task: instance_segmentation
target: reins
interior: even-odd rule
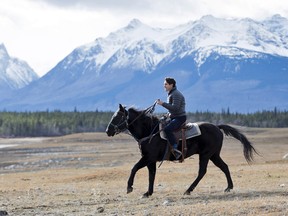
[[[148,114],[148,113],[152,114],[154,112],[157,102],[156,100],[153,104],[144,110],[134,119],[129,123],[125,112],[119,111],[120,114],[121,112],[121,118],[117,124],[112,124],[114,123],[110,122],[111,126],[113,126],[116,132],[116,134],[118,134],[124,131],[124,130],[119,129],[123,124],[127,124],[126,125],[125,131],[126,130],[130,131],[128,129],[130,125],[131,125],[144,114]],[[136,140],[138,143],[138,139],[136,139],[130,132],[129,134],[133,136]],[[124,117],[124,121],[123,119]],[[155,130],[154,128],[153,130]]]
[[[157,133],[153,134],[156,129],[159,125],[159,121],[155,126],[151,132],[149,136],[139,139],[138,139],[130,133],[129,129],[128,129],[130,125],[131,125],[143,115],[146,114],[152,114],[154,112],[157,102],[156,100],[153,104],[144,110],[135,118],[130,122],[128,124],[128,121],[127,116],[123,113],[125,117],[126,126],[128,131],[129,136],[130,134],[138,143],[140,148],[141,143],[148,139],[149,139],[149,144],[154,136],[159,133],[161,132],[159,130]]]
[[[150,143],[154,136],[155,136],[160,133],[164,129],[158,130],[155,134],[154,132],[157,128],[158,126],[159,128],[160,121],[154,126],[149,135],[140,139],[139,139],[132,134],[129,130],[129,126],[130,126],[142,116],[142,115],[151,114],[154,112],[157,102],[156,100],[153,104],[144,110],[130,122],[128,124],[128,120],[125,110],[123,113],[122,111],[120,112],[122,116],[118,124],[116,125],[111,123],[117,133],[120,133],[124,131],[125,130],[128,130],[128,134],[134,138],[138,143],[139,148],[142,153],[141,145],[144,141],[149,140],[148,143]],[[160,167],[164,160],[167,153],[167,146],[162,160],[158,168]],[[118,127],[124,124],[126,124],[126,126],[124,130],[118,129],[120,128]],[[152,125],[154,123],[151,123],[151,127]],[[124,121],[123,119],[124,117]]]
[[[150,106],[144,110],[134,119],[129,123],[128,124],[127,118],[125,114],[124,112],[124,114],[126,119],[127,125],[127,130],[130,125],[131,125],[137,120],[144,114],[152,114],[154,112],[156,104],[157,104],[156,100],[153,104],[153,105]]]
[[[149,136],[142,138],[138,140],[136,137],[131,134],[129,130],[128,130],[130,135],[138,142],[138,146],[141,152],[142,152],[141,147],[141,143],[149,139],[148,143],[150,143],[154,136],[155,136],[160,133],[163,129],[160,130],[155,133],[153,132],[155,131],[158,126],[159,128],[160,121],[158,121],[158,122],[154,127],[151,132]],[[127,124],[127,130],[128,128],[128,126],[135,122],[141,115],[146,114],[152,114],[154,111],[157,103],[155,100],[154,104],[149,107],[143,111],[142,111],[140,115],[139,115],[129,124]],[[159,169],[162,164],[165,158],[168,151],[168,146],[167,144],[165,151],[165,152],[161,161],[161,162],[158,167]]]
[[[137,120],[144,114],[152,114],[154,112],[156,104],[157,104],[157,102],[156,100],[153,104],[144,110],[134,119],[129,123],[128,124],[127,117],[126,118],[127,125],[126,125],[130,135],[138,142],[140,148],[140,144],[144,141],[148,139],[149,139],[149,143],[150,143],[154,135],[158,134],[157,133],[153,134],[153,133],[159,124],[160,123],[156,124],[156,125],[151,132],[149,136],[139,139],[138,139],[134,136],[132,135],[128,129],[130,125],[131,125]]]

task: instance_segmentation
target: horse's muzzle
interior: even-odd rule
[[[115,132],[111,130],[110,131],[107,127],[106,132],[107,136],[109,136],[110,137],[115,135]]]

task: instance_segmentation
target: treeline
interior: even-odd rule
[[[230,113],[229,109],[224,110],[220,113],[211,112],[207,111],[208,112],[202,112],[188,113],[188,120],[192,122],[196,122],[201,121],[210,122],[216,124],[232,124],[242,126],[250,127],[275,128],[279,128],[288,127],[288,111],[278,111],[276,108],[272,111],[264,111],[252,113],[245,114],[237,113]]]
[[[34,112],[10,112],[4,111],[0,113],[0,137],[28,137],[51,136],[57,136],[75,133],[88,132],[104,132],[114,112],[101,112],[97,111],[91,112],[81,112],[77,111],[69,112],[56,111]],[[201,121],[210,122],[216,124],[232,124],[241,126],[254,127],[288,127],[288,111],[279,111],[276,109],[272,111],[262,111],[249,114],[230,113],[228,108],[220,113],[210,112],[202,112],[188,113],[187,116],[189,122],[197,122]]]
[[[0,137],[24,137],[57,136],[75,133],[88,132],[92,132],[105,131],[107,125],[110,120],[113,113],[111,112],[77,112],[79,111],[69,112],[54,111],[52,112],[47,111],[45,112],[0,112]]]

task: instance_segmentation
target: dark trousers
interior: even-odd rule
[[[186,119],[186,116],[182,116],[178,117],[172,118],[170,122],[165,126],[164,131],[170,144],[170,145],[174,146],[173,145],[177,144],[176,138],[175,137],[173,133],[175,130],[180,129],[181,125],[185,123]]]

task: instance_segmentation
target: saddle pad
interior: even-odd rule
[[[196,123],[192,123],[188,122],[184,127],[185,131],[185,135],[186,139],[187,139],[194,137],[202,135],[198,124]],[[174,132],[174,137],[175,135],[176,140],[182,140],[182,129],[181,129]],[[161,130],[160,134],[161,138],[167,140],[165,132],[162,130],[163,126],[164,125],[160,124],[160,130]]]

